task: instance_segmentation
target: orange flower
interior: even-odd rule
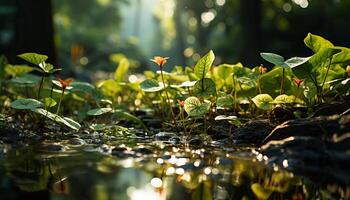
[[[350,66],[349,64],[346,68],[346,71],[349,75],[350,73]]]
[[[184,107],[184,101],[182,101],[178,99],[177,100],[177,101],[180,107]]]
[[[161,68],[166,64],[168,58],[169,60],[169,57],[164,57],[156,56],[152,59],[150,60],[155,63]]]
[[[302,85],[304,81],[304,80],[296,78],[293,78],[293,81],[299,88],[301,84]]]
[[[261,75],[267,72],[267,68],[266,68],[262,65],[260,65],[259,68],[259,74]]]
[[[64,80],[59,78],[60,79],[58,79],[60,83],[63,90],[65,90],[68,86],[69,88],[69,86],[73,80],[72,79],[68,79]]]

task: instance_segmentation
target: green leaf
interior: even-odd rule
[[[223,64],[221,65],[220,65],[216,67],[217,69],[217,73],[218,77],[222,79],[226,79],[230,77],[231,77],[231,76],[233,72],[233,66],[235,65]]]
[[[271,195],[273,191],[268,189],[266,189],[258,183],[253,183],[251,186],[251,188],[254,194],[256,195],[257,199],[259,199],[263,200],[268,199]]]
[[[19,57],[26,61],[35,65],[40,66],[38,65],[44,62],[48,59],[48,56],[40,54],[34,53],[24,53],[17,56]]]
[[[41,78],[35,75],[29,74],[25,74],[25,75],[20,77],[16,77],[12,79],[11,78],[11,82],[18,84],[31,85],[33,85],[39,83]]]
[[[261,57],[265,60],[273,64],[278,66],[282,66],[284,65],[284,61],[285,61],[283,57],[277,54],[271,53],[260,53]]]
[[[217,107],[228,108],[232,107],[233,103],[234,103],[233,98],[231,95],[225,95],[218,97],[218,98],[216,103]]]
[[[85,82],[77,82],[75,81],[70,84],[71,88],[72,87],[71,91],[74,92],[80,92],[91,93],[95,92],[95,88],[92,84]]]
[[[272,103],[279,104],[290,104],[295,103],[296,99],[297,98],[293,95],[289,95],[284,94],[277,96]]]
[[[25,109],[29,110],[34,109],[40,107],[44,106],[43,105],[42,102],[39,101],[34,99],[28,98],[26,99],[18,99],[14,101],[11,103],[11,107],[15,109],[22,109],[27,110]]]
[[[89,110],[87,113],[87,115],[96,116],[108,113],[112,111],[114,109],[110,108],[97,108],[95,109]]]
[[[308,57],[293,57],[289,59],[286,61],[285,62],[285,63],[287,66],[292,68],[303,64],[307,62],[312,56]]]
[[[49,97],[45,97],[47,98],[42,99],[42,101],[46,107],[54,107],[57,103],[55,100]]]
[[[193,87],[197,81],[186,81],[184,82],[179,85],[171,85],[171,87],[176,88],[191,87]]]
[[[7,64],[5,68],[5,72],[7,75],[14,76],[21,76],[26,74],[34,70],[34,69],[35,68],[24,65],[13,65]]]
[[[159,85],[158,81],[157,81],[153,79],[147,79],[143,81],[140,85],[141,90],[143,90],[145,92],[156,92],[160,91],[164,89],[164,87]]]
[[[304,42],[306,45],[308,47],[316,53],[322,49],[333,47],[335,46],[329,41],[320,36],[311,34],[312,33],[308,33],[307,37],[304,40]]]
[[[215,84],[213,80],[208,78],[203,78],[205,79],[198,80],[194,86],[193,91],[196,96],[203,97],[209,97],[211,95],[215,95],[216,93],[216,88]]]
[[[128,60],[129,59],[123,58],[119,61],[118,67],[117,67],[115,72],[114,77],[117,82],[119,82],[123,81],[124,78],[125,80],[125,76],[128,71],[130,64]]]
[[[224,120],[229,122],[229,123],[234,125],[238,127],[242,125],[241,121],[239,120],[238,120],[237,116],[229,116],[223,115],[219,115],[215,117],[215,120],[218,121]]]
[[[73,129],[74,130],[79,130],[81,127],[81,125],[77,122],[72,119],[67,117],[63,117],[63,120],[65,121],[62,121],[65,125]]]
[[[195,117],[199,117],[203,116],[209,111],[210,105],[209,103],[201,103],[199,99],[196,97],[189,97],[185,100],[184,104],[184,108],[186,112],[189,116]]]
[[[74,130],[79,130],[81,126],[80,125],[80,124],[71,119],[67,117],[65,117],[63,118],[58,115],[52,113],[44,109],[40,108],[36,108],[31,110],[34,112],[40,114],[52,120],[65,125],[70,128]]]
[[[203,79],[204,79],[206,75],[211,67],[215,58],[215,56],[212,50],[210,50],[209,53],[208,53],[199,60],[196,64],[194,69],[194,73],[198,78]]]
[[[259,109],[268,110],[272,108],[272,104],[271,103],[273,102],[273,98],[268,94],[260,94],[256,96],[251,100],[254,102],[254,103]]]

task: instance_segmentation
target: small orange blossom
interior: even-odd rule
[[[296,78],[293,78],[293,81],[299,88],[302,83],[303,85],[304,80]]]
[[[69,86],[73,80],[72,79],[68,79],[64,80],[59,78],[60,79],[58,79],[61,85],[63,90],[65,90],[68,86],[69,88]]]
[[[267,68],[266,68],[262,65],[260,65],[259,68],[259,74],[261,75],[267,72]]]
[[[166,57],[156,56],[152,59],[150,60],[155,63],[161,68],[164,66],[169,58],[170,57]]]
[[[178,99],[177,100],[177,101],[180,107],[184,107],[184,101],[182,101]]]
[[[349,64],[346,68],[346,71],[349,75],[350,73],[350,66]]]

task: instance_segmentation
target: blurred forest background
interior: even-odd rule
[[[15,55],[25,52],[35,52],[49,55],[50,61],[56,65],[64,68],[72,73],[76,70],[99,70],[112,71],[119,59],[125,56],[131,60],[134,72],[155,68],[148,60],[155,55],[171,56],[168,66],[179,65],[193,65],[208,49],[213,49],[217,56],[216,62],[232,63],[241,62],[247,66],[255,66],[263,63],[258,53],[263,51],[280,53],[286,57],[295,56],[307,56],[312,53],[303,45],[303,38],[310,32],[321,35],[335,43],[344,46],[350,46],[350,12],[350,0],[172,0],[0,0],[0,54],[5,54],[11,62],[18,62]]]

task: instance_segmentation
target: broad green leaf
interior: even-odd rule
[[[261,57],[265,60],[273,64],[278,66],[282,66],[284,65],[284,61],[285,61],[283,57],[277,54],[271,53],[260,53]]]
[[[219,115],[215,117],[216,122],[217,121],[224,120],[229,120],[227,121],[233,120],[237,120],[237,116],[229,116],[223,115]]]
[[[77,122],[72,119],[67,117],[63,117],[63,120],[65,121],[62,121],[65,125],[73,129],[74,130],[79,130],[81,127],[81,125]]]
[[[255,195],[256,195],[257,199],[263,200],[268,199],[271,195],[273,191],[269,189],[267,189],[262,186],[258,183],[254,183],[251,185],[251,189]]]
[[[219,121],[224,120],[229,122],[229,123],[234,125],[238,127],[242,125],[241,121],[239,120],[238,120],[237,116],[233,116],[219,115],[220,116],[216,116],[215,119],[217,121]]]
[[[63,118],[58,115],[52,113],[44,109],[40,108],[34,108],[36,109],[32,109],[32,111],[42,115],[52,120],[65,125],[70,128],[74,130],[79,130],[81,126],[80,125],[80,124],[69,118],[65,117]]]
[[[57,103],[55,100],[49,97],[45,97],[47,98],[42,99],[43,104],[44,102],[45,107],[54,107]]]
[[[212,50],[210,50],[209,53],[208,53],[199,60],[196,64],[194,69],[194,73],[198,78],[203,79],[204,79],[206,75],[211,67],[215,58],[215,56]]]
[[[29,98],[25,99],[18,99],[14,101],[11,103],[11,107],[15,109],[25,109],[23,110],[27,109],[29,110],[34,109],[40,107],[44,106],[43,105],[43,103],[37,100]]]
[[[272,103],[279,104],[290,104],[295,103],[296,99],[297,98],[293,95],[289,95],[284,94],[277,96]]]
[[[7,64],[5,68],[5,71],[6,75],[11,76],[21,76],[26,74],[34,70],[34,69],[35,68],[24,65],[13,65]]]
[[[87,115],[96,116],[108,113],[112,111],[114,109],[110,108],[97,108],[95,109],[89,110],[87,113]]]
[[[194,86],[193,91],[196,96],[203,97],[207,97],[211,95],[215,95],[216,93],[216,88],[215,84],[213,80],[208,78],[203,78],[205,79],[198,80]]]
[[[124,80],[125,78],[125,76],[128,71],[130,64],[127,58],[122,58],[119,62],[118,67],[117,67],[114,75],[114,79],[118,82],[120,82]]]
[[[189,97],[185,100],[184,104],[184,108],[186,112],[189,116],[195,117],[199,117],[203,116],[209,111],[210,105],[209,103],[201,103],[199,99],[196,97]]]
[[[164,89],[164,87],[163,87],[158,83],[159,82],[153,79],[147,79],[143,81],[140,85],[141,90],[143,90],[145,92],[156,92],[160,91]]]
[[[216,67],[217,69],[217,73],[218,77],[222,79],[226,79],[232,76],[233,70],[233,66],[235,65],[223,64],[221,65],[220,65]]]
[[[24,76],[16,77],[12,79],[11,78],[11,82],[18,84],[31,85],[33,85],[39,83],[41,78],[35,75],[29,74],[25,74]]]
[[[93,93],[95,91],[95,87],[89,83],[87,82],[77,82],[75,81],[70,84],[71,88],[72,87],[71,91],[74,92],[78,92]]]
[[[268,94],[260,94],[256,96],[251,100],[254,102],[254,103],[259,109],[268,110],[272,108],[272,104],[271,103],[273,102],[273,98]]]
[[[90,128],[93,130],[97,131],[101,131],[112,128],[113,127],[112,125],[100,124],[93,124],[89,126],[91,127]]]
[[[311,34],[312,33],[308,33],[308,34],[304,40],[304,42],[306,45],[308,47],[316,53],[322,49],[333,47],[335,46],[329,41],[320,36]]]
[[[24,53],[17,56],[19,57],[26,61],[35,65],[40,66],[38,65],[44,62],[48,59],[48,56],[40,54],[34,53]]]
[[[198,81],[186,81],[184,82],[179,85],[171,85],[171,87],[178,88],[189,87],[193,87],[196,83]]]
[[[308,57],[293,57],[289,59],[286,61],[285,62],[286,65],[292,68],[303,64],[307,62],[312,56]]]
[[[236,81],[243,85],[246,85],[250,87],[255,87],[256,85],[255,80],[251,78],[247,77],[239,77],[235,79],[237,80]]]
[[[219,107],[224,108],[228,108],[232,107],[233,103],[234,103],[233,98],[231,95],[225,95],[218,97],[216,104],[218,108]]]
[[[97,84],[97,86],[103,94],[109,97],[115,96],[117,93],[122,91],[122,87],[114,80],[110,79],[109,80],[105,80]]]

